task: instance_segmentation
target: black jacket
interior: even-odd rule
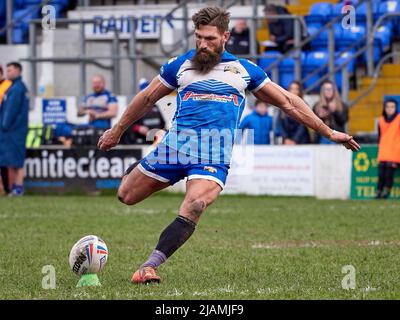
[[[152,144],[154,141],[146,141],[146,136],[144,136],[138,132],[140,126],[147,126],[150,130],[155,129],[165,129],[165,121],[158,107],[155,104],[150,111],[142,118],[130,126],[121,139],[122,144]]]
[[[250,52],[250,36],[249,29],[244,30],[242,33],[237,33],[234,28],[231,31],[230,37],[226,45],[226,50],[231,53],[234,54],[249,54]]]

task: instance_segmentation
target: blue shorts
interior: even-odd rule
[[[223,189],[225,184],[229,168],[229,165],[225,164],[217,164],[208,162],[204,162],[204,160],[188,156],[173,149],[162,143],[160,143],[157,148],[141,160],[137,167],[144,174],[162,182],[167,182],[172,185],[186,177],[190,180],[193,179],[204,179],[214,181]]]

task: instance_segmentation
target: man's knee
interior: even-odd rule
[[[117,196],[120,202],[121,202],[127,205],[133,205],[138,202],[137,201],[135,198],[134,193],[135,192],[129,191],[128,191],[125,189],[120,187],[118,190]]]
[[[189,214],[191,219],[195,221],[199,219],[201,215],[204,211],[206,209],[207,205],[206,201],[202,199],[190,199],[188,205],[188,216]]]

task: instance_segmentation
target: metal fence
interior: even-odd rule
[[[139,53],[137,49],[137,41],[135,32],[131,32],[128,42],[128,52],[122,55],[119,49],[119,44],[124,40],[120,39],[119,31],[115,29],[112,41],[112,53],[108,56],[89,56],[86,52],[86,44],[88,40],[85,36],[85,25],[100,23],[95,19],[57,19],[57,27],[79,25],[79,51],[76,56],[64,57],[38,57],[36,50],[42,22],[40,19],[30,21],[29,35],[30,56],[23,60],[30,62],[31,82],[31,91],[33,96],[37,95],[37,64],[42,62],[65,63],[79,64],[80,97],[85,95],[86,73],[86,65],[95,64],[102,68],[110,68],[100,63],[99,60],[109,59],[112,63],[111,67],[113,78],[113,90],[116,94],[120,93],[119,65],[121,60],[129,59],[131,76],[131,87],[135,91],[137,87],[137,64],[139,60],[148,59],[166,59],[189,50],[189,37],[193,34],[193,30],[188,25],[192,18],[188,16],[189,0],[182,1],[159,20],[160,25],[167,19],[183,22],[182,38],[172,45],[172,51],[165,48],[161,40],[162,36],[162,27],[159,40],[160,46],[160,53]],[[400,13],[385,14],[373,26],[372,0],[362,0],[355,7],[367,3],[367,34],[365,38],[358,41],[366,41],[366,45],[358,50],[339,66],[335,66],[335,48],[334,25],[343,19],[348,14],[344,13],[329,22],[314,34],[303,40],[302,30],[307,30],[303,17],[294,15],[279,15],[279,19],[293,19],[294,31],[294,47],[269,66],[265,71],[271,71],[273,80],[279,82],[278,66],[286,57],[293,57],[295,61],[295,78],[303,82],[309,80],[321,70],[327,68],[328,72],[307,88],[305,92],[309,93],[326,79],[334,79],[336,72],[342,72],[342,99],[348,103],[349,79],[347,71],[347,66],[350,61],[367,52],[367,75],[376,77],[380,75],[375,70],[373,59],[373,40],[378,28],[386,19],[397,17]],[[329,62],[302,78],[300,55],[305,46],[328,30],[328,48]],[[252,17],[232,17],[232,20],[239,19],[245,19],[249,21],[250,37],[250,54],[239,56],[255,60],[265,56],[257,52],[257,42],[256,35],[259,22],[272,17],[258,14],[260,1],[251,0]],[[241,3],[243,1],[218,1],[218,4],[227,8]],[[356,47],[356,42],[341,52],[348,52]],[[182,10],[182,17],[178,18],[172,15],[178,10]],[[11,21],[7,27],[9,33],[16,21]],[[81,5],[90,5],[89,0],[80,0]],[[135,25],[135,17],[129,17],[131,25]],[[50,0],[43,0],[44,5]],[[378,64],[380,68],[382,63]]]

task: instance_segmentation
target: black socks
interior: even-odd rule
[[[168,226],[167,226],[161,234],[157,245],[156,250],[160,251],[168,258],[180,247],[188,240],[195,230],[196,224],[192,221],[180,215]]]

